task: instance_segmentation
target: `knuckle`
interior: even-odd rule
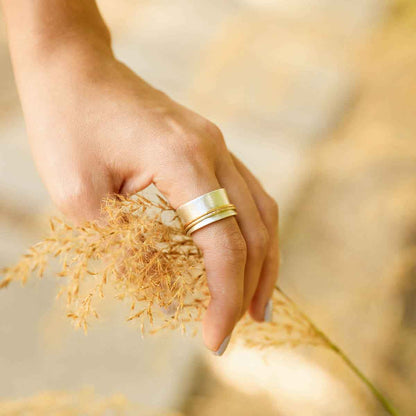
[[[234,321],[237,320],[244,306],[243,303],[242,296],[241,296],[233,298],[229,302],[229,308],[230,314],[233,318]]]
[[[213,158],[213,153],[207,140],[198,136],[189,136],[189,138],[183,139],[179,142],[176,154],[173,158],[175,159],[175,163],[184,161],[188,164],[200,166],[207,166],[212,162]]]
[[[184,140],[181,147],[183,152],[183,154],[193,157],[196,155],[204,155],[207,153],[208,147],[205,140],[202,138],[198,136],[191,136],[188,140]]]
[[[238,228],[228,233],[223,236],[222,241],[222,249],[226,252],[228,257],[237,262],[245,262],[247,255],[247,245],[239,229]]]
[[[226,145],[223,134],[221,130],[217,125],[210,121],[205,118],[202,122],[201,131],[202,129],[202,136],[206,138],[206,144],[208,147],[210,152],[214,155],[227,150]]]
[[[278,226],[277,225],[279,221],[279,208],[277,203],[272,197],[268,196],[267,195],[267,200],[265,204],[265,210],[268,221],[272,227]]]
[[[88,200],[89,191],[86,182],[81,179],[77,179],[79,180],[74,180],[69,184],[60,190],[54,193],[53,198],[54,202],[60,211],[69,216],[77,217],[82,207],[86,207]]]
[[[268,248],[270,239],[268,232],[264,225],[259,227],[258,232],[253,233],[248,245],[249,250],[250,254],[257,258],[260,257],[264,257]]]
[[[213,123],[208,120],[200,118],[202,119],[198,122],[197,127],[192,130],[184,131],[179,135],[175,135],[173,153],[169,151],[169,159],[173,159],[174,163],[186,161],[185,163],[202,165],[213,164],[217,156],[219,149],[225,148],[225,142],[220,129]]]
[[[270,198],[270,210],[272,213],[277,223],[279,216],[279,207],[277,202],[272,198]]]
[[[223,141],[223,135],[221,129],[214,123],[208,120],[204,120],[204,129],[207,133],[208,136],[212,139],[219,141]]]

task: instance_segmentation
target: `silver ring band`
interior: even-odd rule
[[[184,225],[185,232],[189,235],[199,229],[222,219],[237,215],[236,207],[230,203],[228,196],[224,188],[221,188],[205,194],[190,201],[182,205],[176,210]]]

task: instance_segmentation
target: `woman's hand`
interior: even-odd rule
[[[223,187],[237,208],[238,216],[222,220],[196,231],[192,236],[203,253],[211,299],[204,321],[204,339],[209,350],[222,352],[235,324],[247,309],[256,320],[262,321],[270,310],[267,306],[272,294],[279,266],[278,234],[278,212],[276,204],[246,167],[229,152],[219,128],[209,121],[175,102],[163,93],[150,86],[114,57],[107,39],[88,37],[87,41],[79,42],[76,35],[67,41],[52,47],[43,45],[39,53],[15,54],[15,69],[29,137],[37,166],[54,202],[66,214],[79,222],[97,217],[100,213],[100,205],[104,195],[116,193],[129,194],[137,192],[152,183],[164,194],[174,208],[202,194]]]

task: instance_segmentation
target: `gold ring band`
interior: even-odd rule
[[[237,215],[237,212],[234,210],[225,210],[213,215],[213,216],[208,217],[194,225],[192,228],[188,229],[187,234],[190,235],[195,231],[215,222],[219,221],[226,218]]]
[[[206,220],[212,218],[219,218],[218,215],[227,212],[231,212],[235,213],[236,216],[236,210],[234,206],[234,208],[226,207],[223,208],[219,208],[215,210],[214,210],[208,214],[201,216],[199,219],[192,222],[188,225],[184,227],[185,232],[189,235],[190,234],[198,228],[195,227],[199,224],[201,224]],[[202,227],[197,227],[200,228]]]
[[[194,224],[204,219],[209,216],[216,214],[218,211],[222,211],[232,209],[236,209],[234,205],[232,204],[227,204],[220,207],[210,209],[205,213],[194,219],[188,223],[184,225],[185,230],[192,227]]]
[[[226,190],[222,188],[207,193],[188,202],[180,206],[176,210],[184,225],[185,232],[189,235],[195,231],[212,223],[228,217],[237,215],[236,207],[230,202]]]

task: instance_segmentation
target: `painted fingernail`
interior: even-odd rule
[[[273,305],[272,300],[269,300],[267,304],[266,305],[264,313],[264,321],[267,322],[271,322],[273,317]]]
[[[230,341],[231,335],[230,335],[225,338],[217,351],[213,352],[214,355],[218,356],[222,356],[226,349]]]

